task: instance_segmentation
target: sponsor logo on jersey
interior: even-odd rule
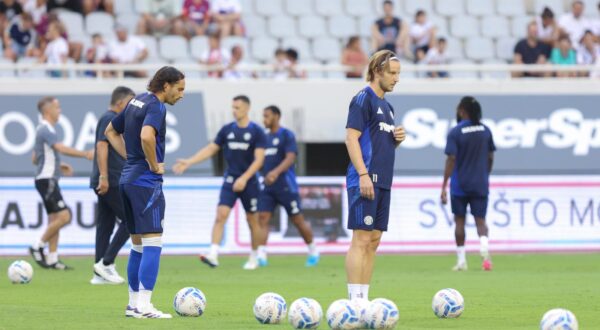
[[[140,101],[136,99],[132,99],[130,102],[130,104],[136,107],[141,108],[145,105],[145,103]]]
[[[465,134],[469,133],[485,131],[485,129],[483,125],[474,125],[476,126],[471,126],[463,127],[461,130],[462,133]]]
[[[234,150],[248,150],[250,146],[250,144],[249,143],[241,142],[228,142],[228,145],[229,149]]]
[[[379,127],[380,131],[384,131],[388,133],[393,133],[395,128],[395,126],[390,124],[388,124],[384,122],[379,122]]]
[[[372,225],[373,223],[373,217],[369,215],[365,217],[363,221],[364,221],[365,225]]]
[[[232,131],[227,137],[227,139],[234,139],[235,137],[234,133]]]
[[[272,156],[277,154],[278,150],[277,148],[267,148],[265,151],[265,156]]]
[[[384,115],[382,114],[384,114],[380,107],[378,107],[377,115],[378,114]]]
[[[249,141],[251,138],[251,134],[247,132],[247,134],[246,132],[243,136],[244,140]]]
[[[280,141],[279,138],[275,137],[272,141],[272,143],[275,147],[276,146],[278,145]]]

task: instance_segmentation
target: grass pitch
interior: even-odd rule
[[[92,257],[66,258],[64,262],[75,267],[75,271],[65,272],[39,269],[30,258],[26,258],[34,267],[33,281],[26,285],[12,285],[5,276],[0,282],[0,329],[242,329],[278,329],[291,328],[287,321],[280,325],[261,325],[253,317],[252,308],[254,299],[263,292],[272,291],[281,294],[290,306],[293,300],[303,296],[311,297],[320,302],[325,313],[329,304],[337,299],[346,297],[344,256],[323,256],[319,267],[311,269],[304,268],[304,256],[270,256],[268,267],[252,271],[242,271],[243,257],[220,257],[221,266],[211,270],[192,256],[168,256],[162,258],[157,286],[152,301],[158,309],[175,314],[171,305],[175,292],[186,286],[194,286],[202,290],[207,298],[207,308],[204,315],[198,318],[186,318],[175,315],[172,320],[141,320],[124,318],[124,309],[127,303],[127,286],[93,286],[89,284],[92,274]],[[582,329],[600,329],[600,254],[571,254],[565,255],[495,255],[493,272],[481,272],[479,256],[468,256],[470,271],[459,273],[449,271],[455,260],[455,256],[405,256],[385,255],[377,257],[375,274],[371,285],[370,298],[385,297],[394,301],[398,306],[400,313],[399,329],[536,329],[544,312],[555,307],[569,308],[576,316]],[[431,298],[436,291],[449,286],[460,291],[465,299],[465,311],[459,319],[437,319],[431,311]],[[15,258],[2,257],[0,261],[0,268],[5,270]],[[125,275],[126,258],[119,258],[117,262],[121,275]],[[322,321],[320,329],[327,329],[326,321]]]

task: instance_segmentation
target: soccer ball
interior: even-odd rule
[[[464,310],[464,300],[461,294],[455,289],[448,288],[438,291],[434,296],[432,302],[432,308],[435,315],[439,318],[456,318],[460,316]]]
[[[178,315],[183,316],[192,316],[196,317],[202,315],[206,307],[206,300],[205,296],[202,291],[196,288],[190,287],[186,287],[178,291],[174,299],[173,305],[175,310]]]
[[[272,292],[268,292],[261,295],[256,299],[253,309],[255,317],[260,323],[265,324],[277,324],[281,322],[281,320],[285,318],[287,311],[287,307],[286,302],[284,298],[278,294]]]
[[[359,324],[358,328],[360,329],[367,328],[368,326],[366,319],[366,313],[370,305],[370,302],[366,299],[360,298],[356,298],[351,300],[352,305],[353,304],[356,311],[359,317]]]
[[[345,299],[341,299],[333,302],[329,307],[326,314],[327,321],[330,328],[336,330],[341,330],[358,329],[361,325],[360,315],[356,308],[356,305],[349,300]]]
[[[292,326],[296,329],[313,329],[318,327],[321,319],[323,315],[322,309],[320,305],[316,300],[309,298],[299,298],[292,303],[289,309],[288,315],[288,319]]]
[[[372,300],[365,314],[365,320],[369,329],[393,329],[396,325],[399,320],[399,312],[397,306],[390,300],[382,298]]]
[[[548,311],[544,314],[540,323],[540,330],[578,330],[578,323],[573,313],[565,309],[557,308]]]
[[[31,265],[27,261],[21,260],[14,261],[9,267],[7,273],[11,282],[15,284],[24,284],[28,283],[32,280],[33,274],[33,270]]]

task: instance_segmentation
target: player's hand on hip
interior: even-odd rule
[[[265,180],[265,184],[268,185],[272,185],[277,179],[279,175],[273,171],[271,171],[266,175]]]
[[[359,184],[361,196],[370,200],[374,200],[375,197],[374,188],[373,184],[369,175],[362,175],[359,180]]]
[[[406,134],[404,128],[401,126],[397,126],[394,131],[394,138],[395,140],[398,144],[403,142],[405,140],[406,136]]]
[[[109,183],[107,178],[105,177],[100,177],[99,180],[98,187],[97,185],[96,190],[99,195],[103,195],[107,193],[109,189]]]
[[[91,150],[87,150],[85,153],[85,158],[88,160],[93,160],[94,158],[94,151],[93,149]]]
[[[159,174],[161,175],[164,174],[165,170],[164,167],[164,163],[158,163],[158,167],[153,169],[151,166],[150,170],[154,173]]]
[[[247,182],[244,178],[240,177],[236,179],[233,184],[233,189],[231,189],[235,192],[241,192],[245,189]]]
[[[190,163],[188,160],[184,159],[177,159],[175,165],[173,165],[172,169],[174,173],[178,175],[182,174],[189,168],[190,164]]]
[[[446,205],[448,201],[447,197],[447,193],[446,189],[443,189],[441,193],[441,200],[442,204]]]

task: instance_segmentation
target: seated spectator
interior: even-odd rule
[[[18,1],[14,0],[0,0],[0,28],[3,32],[8,26],[12,20],[23,12],[22,6]]]
[[[146,9],[145,7],[138,24],[138,34],[148,34],[157,36],[169,34],[173,34],[185,36],[185,31],[181,17],[182,11],[181,1],[177,0],[145,0]]]
[[[550,58],[550,63],[558,65],[573,65],[577,64],[576,56],[576,52],[572,49],[572,45],[568,36],[564,35],[559,38],[558,47],[553,48]],[[576,76],[576,72],[564,71],[560,71],[556,73],[556,77],[572,77]]]
[[[31,15],[25,12],[14,19],[5,32],[4,36],[5,56],[13,61],[17,61],[18,58],[25,57],[35,57],[39,56],[39,52],[35,46],[35,31],[33,28],[33,21]]]
[[[579,42],[583,35],[586,30],[591,30],[592,28],[591,22],[583,15],[584,10],[584,6],[583,1],[577,0],[572,2],[572,10],[570,13],[566,13],[559,19],[558,26],[562,29],[568,34],[570,38],[571,44],[575,44]]]
[[[62,37],[59,24],[56,21],[49,24],[46,36],[48,42],[44,50],[39,59],[39,62],[51,64],[66,64],[69,53],[69,47],[67,41]],[[51,70],[49,73],[51,77],[59,77],[66,76],[65,72],[58,70]]]
[[[541,15],[536,18],[537,27],[538,31],[538,39],[548,45],[552,47],[557,42],[559,37],[561,33],[561,30],[555,20],[553,11],[549,7],[545,7]]]
[[[78,41],[69,40],[66,27],[60,20],[56,11],[50,13],[46,16],[47,20],[46,22],[42,23],[41,27],[44,28],[39,32],[44,33],[40,35],[46,36],[47,34],[48,26],[51,24],[56,24],[62,37],[67,41],[69,49],[69,57],[73,59],[76,63],[80,61],[83,49],[83,43]],[[40,41],[40,45],[44,45],[49,41],[44,39]]]
[[[87,15],[95,11],[102,11],[108,13],[112,15],[114,14],[114,5],[113,0],[82,0],[82,9],[83,15]],[[114,1],[120,1],[116,0]]]
[[[600,42],[600,0],[598,3],[598,9],[597,7],[598,13],[597,18],[593,19],[591,25],[592,23],[592,31],[596,38],[596,42]]]
[[[240,36],[244,35],[243,26],[241,20],[241,14],[242,8],[240,0],[213,0],[211,3],[211,17],[218,26],[218,28],[221,32],[221,38],[226,37],[231,35]]]
[[[237,45],[232,47],[230,60],[227,64],[223,73],[223,78],[229,80],[237,80],[255,77],[255,74],[251,74],[251,73],[240,68],[246,64],[243,61],[243,48]]]
[[[289,63],[288,72],[288,77],[291,78],[306,78],[306,72],[298,69],[297,67],[299,58],[299,54],[298,53],[295,49],[291,48],[290,48],[286,50],[287,61],[288,59]]]
[[[442,37],[437,39],[437,41],[434,46],[430,48],[424,58],[421,63],[429,65],[442,65],[449,64],[449,60],[446,55],[447,43],[446,39]],[[433,71],[427,73],[427,76],[435,78],[436,77],[444,78],[448,77],[448,72],[444,71]]]
[[[108,56],[111,62],[111,63],[128,64],[142,63],[148,57],[148,50],[143,40],[136,36],[130,35],[125,27],[120,25],[115,28],[117,39],[111,41],[108,46]],[[135,77],[146,77],[146,71],[126,71],[124,75]]]
[[[183,7],[183,15],[182,15],[186,29],[187,37],[205,35],[209,25],[210,21],[210,17],[209,12],[210,8],[210,4],[208,0],[185,0]]]
[[[383,6],[384,16],[375,22],[371,30],[372,50],[375,51],[386,49],[394,52],[399,56],[403,55],[405,56],[412,57],[410,50],[410,46],[408,42],[408,24],[404,22],[399,18],[394,16],[393,9],[393,2],[389,0],[385,0]]]
[[[365,69],[368,63],[368,57],[364,51],[361,46],[360,38],[357,36],[353,36],[349,38],[348,42],[343,50],[341,60],[341,64],[352,67],[351,71],[346,72],[346,78],[362,78],[364,69]]]
[[[596,43],[594,34],[591,31],[587,30],[582,38],[581,42],[577,50],[577,64],[588,65],[593,65],[600,56],[600,45]]]
[[[273,78],[279,80],[283,80],[289,78],[289,68],[291,64],[288,59],[286,51],[284,49],[278,48],[275,52],[275,58]]]
[[[215,29],[209,32],[208,39],[209,48],[200,56],[200,63],[202,64],[219,67],[217,69],[208,71],[208,76],[212,78],[218,78],[222,77],[223,71],[222,67],[224,67],[229,61],[229,55],[226,49],[221,47],[221,35],[219,29]]]
[[[38,27],[42,22],[45,18],[47,14],[47,0],[27,0],[24,6],[24,11],[28,13],[32,16],[33,22],[37,32],[39,33]]]
[[[415,22],[411,25],[409,33],[416,62],[421,61],[425,56],[430,46],[435,40],[435,36],[436,30],[434,26],[431,22],[427,21],[427,17],[425,11],[421,10],[418,10],[415,16]]]
[[[96,33],[92,35],[92,45],[87,49],[85,57],[86,57],[87,63],[110,63],[109,52],[108,45],[104,42],[102,34]],[[86,75],[94,77],[96,76],[96,71],[91,71],[86,73]],[[109,72],[101,72],[101,76],[109,76]]]
[[[519,41],[514,48],[514,55],[513,60],[514,64],[546,64],[552,48],[546,44],[539,41],[538,39],[537,22],[532,22],[528,24],[527,31],[527,37]],[[540,72],[512,72],[513,77],[540,77],[545,75]]]

